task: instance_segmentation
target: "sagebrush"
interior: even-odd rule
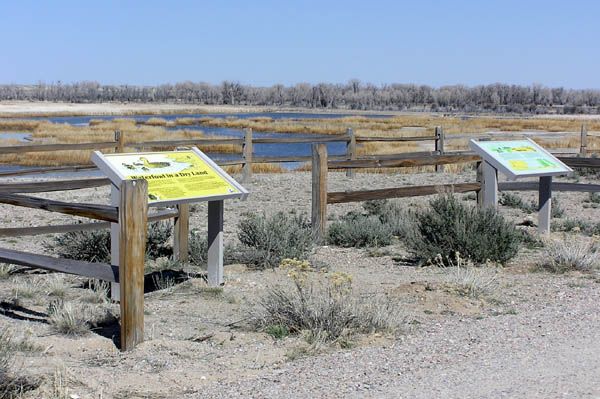
[[[430,201],[428,209],[413,213],[414,224],[406,239],[408,249],[419,261],[424,262],[430,261],[439,255],[444,259],[451,259],[457,252],[476,263],[483,263],[489,260],[496,262],[505,263],[517,254],[522,240],[522,235],[513,224],[509,222],[493,208],[479,208],[466,205],[452,195],[440,195]]]
[[[288,282],[269,288],[264,296],[259,300],[252,320],[257,327],[271,334],[275,331],[278,335],[306,333],[311,340],[317,339],[328,342],[335,342],[357,332],[368,333],[376,331],[392,330],[398,323],[398,311],[393,302],[384,297],[375,296],[368,298],[356,295],[352,288],[352,277],[344,273],[326,273],[318,272],[306,261],[287,259],[282,262],[281,267],[287,274]]]
[[[56,236],[50,241],[43,244],[46,249],[55,253],[60,257],[91,262],[95,262],[110,263],[111,242],[109,230],[100,230],[98,231],[80,231],[64,233]],[[146,251],[147,258],[154,259],[164,256],[170,256],[172,253],[172,248],[169,243],[172,232],[172,225],[168,222],[154,222],[149,225],[147,234]]]
[[[360,215],[347,215],[340,220],[332,223],[328,229],[327,240],[329,244],[345,247],[377,247],[389,245],[392,239],[392,231],[390,227],[382,222],[377,216],[366,216]]]
[[[271,267],[277,267],[283,258],[294,258],[305,259],[313,246],[313,237],[310,224],[305,215],[287,214],[280,212],[270,216],[258,214],[247,214],[240,222],[238,236],[239,240],[243,246],[240,250],[240,257],[243,262],[260,268]]]

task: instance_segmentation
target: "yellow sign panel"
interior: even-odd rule
[[[103,156],[112,169],[127,179],[145,179],[148,183],[148,190],[149,202],[175,201],[185,199],[243,194],[242,192],[224,172],[220,173],[216,170],[217,166],[212,165],[193,151],[171,151],[169,152],[141,153],[137,154],[103,154]]]

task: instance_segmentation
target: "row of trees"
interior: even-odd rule
[[[291,86],[276,85],[269,87],[256,87],[228,81],[218,85],[206,83],[185,82],[155,86],[115,85],[102,85],[96,82],[78,82],[70,84],[58,83],[30,85],[0,85],[0,100],[58,101],[80,103],[103,102],[175,102],[195,104],[219,104],[276,106],[368,110],[412,110],[513,112],[600,113],[600,90],[579,90],[559,88],[550,88],[535,84],[530,86],[495,84],[470,87],[459,85],[446,86],[435,88],[425,85],[403,84],[387,84],[379,86],[354,80],[344,84],[315,84],[301,83]]]

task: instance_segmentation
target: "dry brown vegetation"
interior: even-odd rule
[[[386,136],[385,132],[397,134],[400,129],[411,127],[424,127],[430,136],[436,126],[443,126],[445,132],[449,134],[464,133],[480,133],[491,130],[510,131],[516,132],[521,131],[572,132],[579,131],[582,121],[576,118],[511,118],[487,117],[461,117],[430,114],[421,115],[404,115],[387,118],[371,118],[364,116],[356,116],[328,119],[293,119],[275,120],[271,118],[200,118],[196,120],[200,125],[236,128],[251,128],[257,131],[296,133],[341,134],[345,132],[347,128],[353,128],[357,136],[371,136],[376,135]],[[600,119],[587,121],[588,130],[600,131]]]
[[[538,131],[542,134],[535,139],[549,148],[578,148],[580,144],[579,132],[582,121],[576,118],[508,118],[482,116],[478,117],[461,117],[430,114],[416,115],[412,114],[381,118],[358,116],[328,119],[313,118],[299,119],[275,119],[268,117],[240,118],[201,118],[185,117],[170,121],[155,116],[140,124],[133,119],[121,118],[110,120],[92,119],[88,126],[75,126],[38,120],[0,119],[0,131],[30,131],[33,143],[63,143],[67,144],[110,141],[114,139],[114,130],[121,130],[128,144],[157,140],[176,139],[190,139],[203,137],[201,132],[192,130],[166,131],[166,127],[199,125],[240,129],[249,128],[258,131],[287,133],[342,134],[351,127],[358,137],[403,137],[407,136],[432,137],[436,126],[442,126],[447,137],[446,150],[468,150],[468,138],[452,139],[452,135],[498,131],[514,132],[527,131]],[[32,153],[25,157],[18,155],[8,155],[0,157],[0,163],[47,166],[88,164],[90,151],[64,151],[49,153]],[[357,156],[401,153],[433,150],[433,140],[417,142],[366,142],[357,144]],[[207,152],[241,153],[241,145],[216,145],[200,147]],[[256,172],[276,172],[284,169],[279,166],[262,164],[252,167]],[[600,150],[600,144],[594,135],[587,138],[589,151]],[[600,120],[593,119],[586,122],[589,131],[600,131]],[[543,137],[544,132],[573,132],[560,137]],[[403,169],[408,173],[429,171],[431,167]],[[18,145],[19,141],[9,139],[0,141],[0,145]],[[464,166],[449,166],[453,169],[462,170]],[[384,170],[387,174],[396,170]]]
[[[195,139],[204,137],[203,132],[189,130],[167,131],[163,126],[159,126],[162,120],[155,121],[153,126],[137,124],[135,119],[122,119],[108,121],[92,120],[89,126],[77,126],[40,121],[0,120],[0,129],[11,131],[24,130],[31,132],[31,141],[36,144],[69,144],[103,142],[113,141],[116,129],[122,132],[126,145],[125,151],[132,150],[136,143],[159,140],[178,139]],[[90,163],[91,150],[74,151],[67,151],[43,152],[29,153],[24,156],[20,153],[0,156],[0,163],[36,166],[81,165]],[[199,147],[206,152],[237,153],[241,152],[241,147],[236,145],[211,145]],[[23,144],[13,139],[0,141],[0,145],[10,146]],[[114,151],[106,148],[106,152]],[[162,148],[154,148],[158,151]]]

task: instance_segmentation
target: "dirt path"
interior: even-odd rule
[[[367,348],[298,361],[258,378],[227,385],[214,385],[197,397],[298,397],[447,398],[575,398],[600,397],[600,343],[598,336],[600,321],[597,305],[600,295],[596,284],[588,288],[566,293],[554,305],[533,311],[521,311],[516,315],[504,315],[480,320],[466,319],[453,319],[419,328],[420,334],[410,334],[392,348]],[[527,307],[536,307],[530,302]]]

